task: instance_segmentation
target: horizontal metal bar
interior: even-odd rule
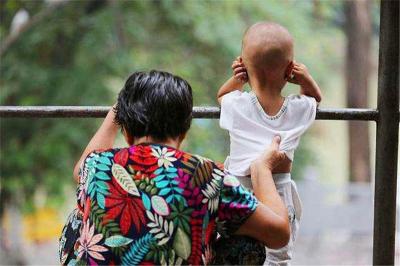
[[[316,119],[319,120],[352,120],[373,121],[377,121],[378,117],[378,110],[374,109],[349,108],[324,108],[322,109],[318,109],[317,112]]]
[[[83,118],[87,117],[98,118],[105,117],[108,111],[112,107],[106,106],[0,106],[0,117],[17,118]],[[323,120],[354,120],[373,121],[377,121],[378,115],[378,111],[375,109],[366,109],[344,108],[339,109],[329,108],[322,108],[317,110],[317,114],[316,119]],[[220,112],[220,107],[193,107],[193,117],[198,118],[215,119],[219,118]]]

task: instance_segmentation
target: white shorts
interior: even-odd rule
[[[273,178],[278,192],[288,210],[289,220],[291,233],[289,243],[285,247],[278,249],[270,249],[266,247],[266,259],[263,265],[289,265],[293,255],[294,244],[297,236],[302,212],[302,207],[295,182],[291,178],[290,173],[285,173],[283,174],[273,174]],[[251,179],[248,177],[238,177],[238,179],[242,184],[244,186],[252,190]]]

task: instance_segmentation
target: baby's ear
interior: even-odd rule
[[[294,62],[292,61],[290,61],[286,68],[285,72],[284,79],[287,80],[291,77],[294,64]]]
[[[239,62],[243,64],[244,64],[242,56],[239,56]]]

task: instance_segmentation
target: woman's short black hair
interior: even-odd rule
[[[192,116],[192,111],[193,103],[191,87],[187,81],[179,77],[166,72],[153,70],[149,72],[135,72],[128,78],[122,90],[120,91],[115,109],[115,122],[121,126],[130,136],[138,138],[145,136],[149,136],[156,140],[163,141],[169,138],[176,138],[186,133],[190,127]]]

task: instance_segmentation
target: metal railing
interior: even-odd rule
[[[378,91],[378,108],[379,112],[377,121],[376,136],[375,179],[374,206],[374,227],[373,250],[373,261],[374,265],[393,265],[395,254],[396,204],[397,176],[398,152],[399,124],[399,118],[397,114],[399,110],[399,66],[400,62],[399,53],[399,30],[400,21],[399,14],[400,4],[398,0],[381,0],[380,23],[379,52]]]
[[[377,122],[376,140],[374,216],[373,261],[374,265],[394,265],[395,241],[396,201],[399,123],[399,23],[399,0],[381,0],[380,24],[378,93],[378,109],[353,109],[349,108],[337,109],[318,109],[316,119],[333,120],[352,120],[373,121]],[[105,106],[0,106],[0,117],[17,118],[82,118],[87,117],[96,118],[105,117],[110,107]],[[219,118],[220,111],[218,107],[194,107],[192,117],[214,119]]]
[[[87,117],[94,118],[98,118],[105,117],[111,106],[0,106],[0,117],[25,118],[83,118]],[[317,110],[316,119],[325,120],[354,120],[377,121],[379,114],[377,109],[368,109],[346,108],[339,109],[327,108]],[[204,119],[218,119],[220,115],[220,108],[216,107],[193,107],[193,118]]]

